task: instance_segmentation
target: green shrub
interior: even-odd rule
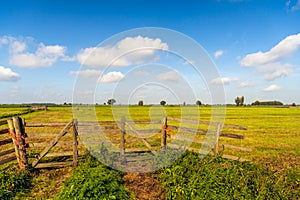
[[[299,185],[300,175],[295,171],[276,173],[261,165],[257,165],[253,164],[234,161],[224,159],[219,156],[215,157],[208,156],[202,159],[200,159],[196,153],[186,152],[183,156],[170,166],[162,170],[160,177],[163,186],[167,194],[168,199],[300,199]]]
[[[87,162],[81,165],[73,172],[71,177],[65,181],[64,186],[61,191],[56,197],[55,199],[109,199],[130,199],[130,194],[128,190],[123,186],[123,174],[115,170],[109,168],[103,165],[91,158]]]
[[[30,178],[29,173],[25,171],[9,172],[4,171],[0,171],[0,199],[10,199],[15,196],[18,192],[23,192],[29,188],[30,186]]]

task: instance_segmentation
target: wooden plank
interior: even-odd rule
[[[219,140],[221,128],[221,124],[218,124],[216,128],[215,139],[214,150],[213,148],[214,155],[217,155],[218,153]]]
[[[26,127],[44,127],[51,126],[49,127],[61,126],[65,126],[69,123],[41,123],[27,122],[26,125]]]
[[[36,139],[37,138],[42,138],[44,139],[45,137],[49,139],[49,138],[53,138],[57,136],[58,132],[54,133],[55,132],[51,132],[49,133],[29,133],[27,134],[29,139],[32,138]]]
[[[29,142],[29,147],[45,147],[49,145],[49,142]],[[60,146],[58,147],[65,146],[71,146],[71,142],[60,142],[55,145],[56,146]]]
[[[137,120],[139,121],[127,121],[127,123],[131,125],[138,124],[154,124],[161,125],[161,120],[157,120],[149,121]]]
[[[161,148],[164,149],[166,148],[167,140],[167,134],[168,124],[167,122],[168,120],[166,116],[162,118],[162,123],[161,138]]]
[[[73,122],[72,121],[68,123],[64,128],[57,136],[54,140],[49,143],[46,147],[40,154],[36,159],[36,160],[33,161],[32,166],[33,167],[35,167],[42,158],[47,154],[50,149],[58,143],[59,139],[65,135],[68,131],[68,130],[72,125]]]
[[[78,125],[77,124],[77,120],[75,119],[73,119],[73,125],[72,123],[73,129],[73,135],[72,133],[73,139],[73,167],[76,167],[78,164],[78,142],[77,138],[78,134],[77,129]]]
[[[15,152],[15,149],[10,149],[8,150],[7,150],[0,152],[0,156],[4,156]]]
[[[149,134],[156,133],[161,133],[161,129],[142,129],[144,130],[138,129],[140,130],[134,130],[137,131],[140,133],[146,134],[149,133]],[[126,130],[127,134],[128,133],[134,132],[131,130]]]
[[[0,146],[8,144],[13,142],[12,138],[7,138],[9,139],[0,140]]]
[[[9,129],[7,128],[8,129],[4,129],[0,130],[0,136],[1,134],[5,134],[9,133]]]
[[[251,152],[252,150],[251,148],[241,147],[232,145],[224,144],[223,144],[221,145],[225,147],[223,148],[233,149],[243,151]]]
[[[168,128],[170,128],[172,132],[172,129],[177,130],[188,132],[190,132],[204,135],[205,134],[207,133],[207,130],[200,129],[196,129],[192,128],[181,127],[170,125],[168,125]]]
[[[0,120],[0,126],[8,124],[7,123],[7,121],[6,120],[2,120],[1,122]]]
[[[150,151],[155,155],[156,155],[158,154],[154,151],[152,149],[151,145],[143,138],[141,138],[140,134],[136,131],[128,124],[126,123],[128,122],[125,122],[129,127],[136,135],[137,137],[141,139],[141,140]]]
[[[236,139],[244,139],[245,137],[241,135],[233,134],[226,133],[222,133],[221,132],[220,137],[224,137]]]
[[[69,156],[73,156],[73,151],[67,151],[63,152],[50,152],[45,155],[45,157],[62,157]]]
[[[120,156],[121,162],[125,162],[126,161],[124,156],[125,152],[125,136],[126,132],[125,127],[126,120],[124,116],[122,116],[121,121],[121,131],[120,146]]]
[[[5,164],[9,162],[13,161],[17,159],[15,155],[12,156],[1,160],[0,161],[0,165]]]
[[[59,168],[68,166],[72,166],[73,165],[73,161],[68,161],[64,162],[58,162],[42,163],[38,163],[37,166],[36,164],[34,168],[40,169],[43,168]]]

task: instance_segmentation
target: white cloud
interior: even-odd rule
[[[252,83],[248,81],[243,81],[245,82],[242,82],[237,86],[241,88],[253,86],[253,83]]]
[[[71,71],[70,74],[71,75],[87,77],[99,77],[102,73],[102,71],[101,70],[89,69],[85,69],[87,70]]]
[[[216,78],[212,80],[211,81],[212,84],[217,85],[227,85],[234,81],[235,81],[239,80],[237,78],[225,77],[220,77]]]
[[[45,45],[42,43],[40,43],[35,51],[31,52],[27,50],[32,48],[30,45],[28,48],[27,44],[35,44],[33,38],[28,37],[24,38],[17,38],[10,36],[2,36],[0,39],[0,45],[8,45],[9,49],[10,56],[9,60],[9,64],[14,66],[26,68],[32,68],[49,67],[59,60],[68,61],[74,61],[75,59],[65,55],[66,47],[59,45]]]
[[[11,41],[11,37],[9,36],[3,36],[1,37],[0,38],[0,47],[2,45],[6,45],[7,44]]]
[[[263,91],[270,92],[271,91],[275,91],[280,89],[280,87],[274,84],[271,85],[263,89]]]
[[[113,46],[95,47],[86,48],[80,51],[77,57],[79,63],[85,65],[95,67],[105,67],[110,65],[116,67],[122,67],[127,66],[133,64],[138,64],[155,58],[155,52],[158,50],[168,50],[168,44],[164,43],[158,38],[154,39],[140,36],[134,37],[128,37],[123,39]]]
[[[24,68],[34,68],[49,67],[53,65],[60,58],[65,57],[65,55],[66,47],[65,47],[58,45],[51,45],[47,46],[42,43],[41,42],[38,48],[35,53],[24,52],[18,53],[20,52],[14,52],[11,56],[9,63],[11,65]]]
[[[23,42],[17,41],[13,41],[10,45],[10,52],[13,53],[19,53],[25,51],[26,47],[26,44]]]
[[[254,67],[274,62],[284,58],[291,54],[298,49],[299,49],[300,45],[300,33],[293,35],[291,35],[287,37],[281,41],[275,46],[268,51],[267,52],[263,52],[259,51],[259,52],[246,55],[240,62],[241,66],[250,67]]]
[[[265,74],[264,79],[268,81],[271,81],[276,79],[282,76],[288,76],[292,71],[292,65],[288,64],[282,65],[278,63],[277,66],[277,67],[272,68],[269,70],[270,72]],[[274,64],[275,66],[277,65],[275,64]],[[281,67],[278,67],[279,66]]]
[[[285,5],[286,5],[286,7],[288,10],[289,11],[293,12],[299,9],[300,9],[300,0],[296,0],[298,1],[293,5],[291,5],[291,0],[288,0]]]
[[[264,79],[268,81],[271,81],[282,76],[288,76],[292,71],[293,65],[286,63],[282,64],[283,59],[289,56],[300,48],[300,33],[288,36],[268,51],[263,53],[264,52],[259,52],[246,55],[240,62],[240,65],[246,67],[256,67],[260,73],[265,74]]]
[[[117,82],[124,78],[124,75],[120,72],[112,71],[114,72],[110,72],[104,75],[100,78],[99,78],[98,82],[101,83],[110,83]]]
[[[217,50],[214,54],[214,56],[216,59],[220,57],[224,54],[224,51],[222,50]]]
[[[6,68],[2,66],[0,66],[0,81],[16,81],[20,79],[20,75],[14,72],[9,68]]]
[[[177,73],[179,72],[174,71],[170,71],[165,73],[164,73],[157,76],[158,80],[161,81],[178,81],[180,77],[181,76]]]

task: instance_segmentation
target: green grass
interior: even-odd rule
[[[14,197],[20,193],[23,193],[29,189],[31,185],[31,180],[30,182],[31,177],[27,171],[20,171],[14,167],[9,170],[10,171],[5,171],[1,170],[0,173],[0,199],[10,199]]]
[[[162,184],[169,188],[171,195],[182,195],[182,191],[191,196],[192,192],[196,195],[200,191],[206,190],[206,195],[216,195],[213,197],[223,197],[217,195],[224,193],[223,189],[228,192],[226,197],[239,198],[253,198],[261,199],[268,198],[294,198],[289,194],[300,195],[295,191],[299,190],[300,142],[300,108],[249,107],[227,107],[225,124],[234,124],[248,127],[247,131],[230,129],[223,129],[222,132],[239,134],[245,136],[245,140],[237,140],[226,138],[220,138],[220,143],[222,143],[251,148],[252,152],[231,151],[225,148],[224,153],[228,153],[252,160],[254,164],[244,164],[217,158],[210,160],[198,160],[191,155],[186,157],[192,160],[182,159],[171,166],[167,170],[161,173],[166,175],[162,180]],[[162,109],[158,107],[152,108],[149,106],[129,106],[130,117],[134,120],[151,120],[150,113],[157,119],[161,119],[162,115],[180,118],[183,113],[189,113],[182,118],[197,119],[208,122],[211,118],[211,107],[207,106],[195,107],[184,107],[182,111],[180,107],[172,106],[167,106]],[[72,107],[49,107],[49,111],[39,111],[23,114],[24,108],[6,108],[0,107],[0,117],[14,115],[19,113],[29,122],[69,122],[73,119]],[[31,192],[18,195],[22,198],[28,195],[34,198],[53,198],[55,193],[59,191],[56,185],[61,185],[62,180],[69,176],[52,170],[46,170],[33,175],[32,181],[35,186],[30,188]],[[108,106],[97,106],[95,109],[98,120],[103,121],[119,120],[120,116],[127,112],[127,107],[118,106],[114,106],[113,110]],[[71,183],[82,180],[77,177],[79,176],[91,175],[100,178],[96,174],[104,169],[101,167],[92,169],[84,172],[84,167],[79,167],[76,173],[72,174],[70,182],[65,182],[64,188],[71,188]],[[27,133],[59,131],[58,129],[42,128],[27,128]],[[189,173],[183,173],[187,176],[182,179],[173,178],[174,170],[179,173],[185,172],[184,170],[189,170]],[[195,179],[199,174],[201,170],[210,170],[207,172],[213,176],[211,178],[202,174],[201,179]],[[244,197],[234,191],[231,187],[241,190]],[[118,185],[122,185],[122,180],[117,178]],[[174,126],[180,124],[170,121]],[[202,165],[208,165],[204,168],[201,168]],[[200,127],[205,129],[206,127],[201,125]],[[70,169],[65,172],[69,174]],[[82,112],[87,112],[83,108]],[[54,181],[59,179],[59,183]],[[78,178],[72,179],[73,176]],[[192,172],[193,170],[199,173]]]
[[[81,163],[77,169],[73,171],[72,176],[64,182],[64,186],[54,199],[62,200],[67,199],[101,199],[128,199],[132,198],[129,191],[123,186],[124,181],[123,178],[123,173],[109,168],[105,166],[91,157],[88,157],[86,163]]]
[[[291,162],[300,165],[300,135],[299,131],[300,127],[300,108],[285,108],[263,107],[227,107],[225,124],[234,124],[248,127],[248,130],[244,131],[231,129],[223,129],[224,132],[239,134],[245,136],[245,140],[237,140],[220,138],[220,142],[222,143],[251,148],[254,150],[250,153],[246,152],[229,152],[258,162],[262,160],[276,165],[275,161],[279,159],[283,163]],[[168,116],[179,117],[184,113],[183,117],[188,117],[194,119],[199,119],[205,121],[209,121],[211,117],[211,107],[207,106],[197,107],[184,107],[181,111],[181,107],[171,106],[167,106],[162,109],[158,107],[142,106],[129,106],[130,117],[134,120],[150,120],[149,112],[156,116],[155,119],[160,119],[166,112]],[[73,118],[72,107],[49,107],[49,111],[39,111],[22,115],[27,121],[34,122],[69,122]],[[127,111],[128,107],[114,106],[113,110],[108,106],[96,106],[95,111],[99,121],[103,121],[119,120],[120,116]],[[177,123],[170,122],[172,125]]]
[[[274,171],[261,164],[260,165],[247,163],[243,163],[224,159],[219,156],[215,157],[207,156],[201,160],[196,153],[186,152],[183,156],[175,161],[171,166],[167,167],[160,172],[160,180],[167,194],[167,199],[237,199],[300,199],[300,175],[299,170],[294,169],[286,171]]]

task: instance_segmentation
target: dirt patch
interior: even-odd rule
[[[164,191],[161,186],[155,174],[139,173],[127,173],[124,177],[126,187],[135,195],[136,199],[141,200],[158,200],[165,199],[166,197]]]

